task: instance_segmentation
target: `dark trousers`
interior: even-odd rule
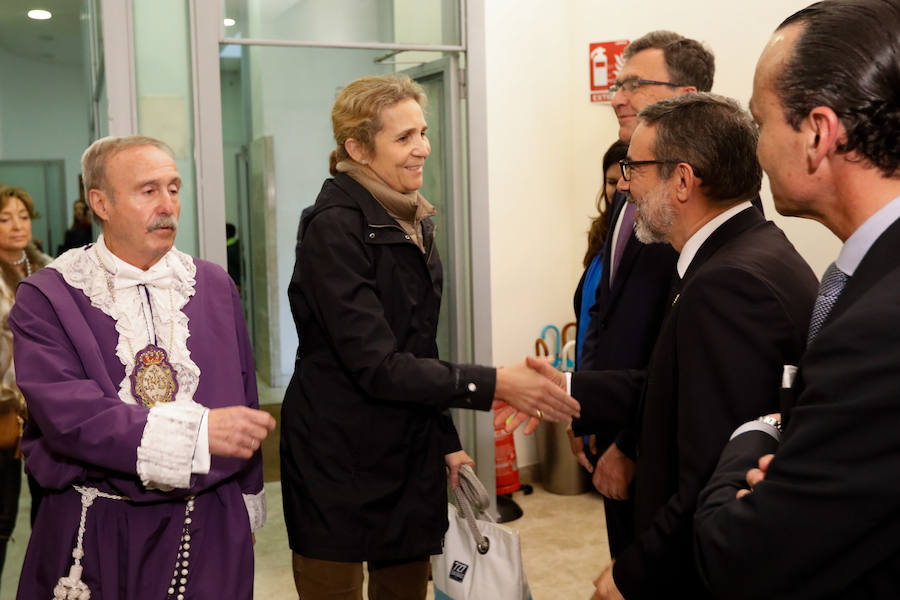
[[[0,454],[0,572],[2,572],[6,554],[7,544],[16,522],[21,484],[21,459],[14,458],[15,450],[2,450]]]
[[[629,546],[635,540],[634,503],[632,497],[621,501],[604,498],[604,507],[611,558],[615,558]],[[633,485],[630,491],[633,495]]]
[[[309,558],[293,553],[293,571],[296,587],[300,600],[362,600],[363,574],[363,563],[328,561]],[[368,562],[368,600],[424,600],[426,596],[429,567],[429,559],[422,559],[417,561],[384,563]]]

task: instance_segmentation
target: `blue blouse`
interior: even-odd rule
[[[601,249],[594,258],[586,270],[582,292],[581,303],[578,319],[576,338],[577,357],[576,370],[580,368],[580,358],[582,354],[582,347],[590,319],[589,314],[589,310],[595,302],[597,289],[601,279],[603,268],[603,250]]]

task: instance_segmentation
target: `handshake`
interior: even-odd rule
[[[566,393],[566,382],[565,375],[551,366],[547,361],[529,356],[524,361],[511,366],[498,368],[494,396],[495,426],[503,424],[507,431],[512,431],[527,422],[523,433],[530,434],[536,429],[541,420],[556,422],[568,422],[580,416],[580,404]]]

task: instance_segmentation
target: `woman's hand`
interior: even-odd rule
[[[544,361],[529,357],[526,361],[497,370],[497,375],[494,400],[509,403],[511,410],[500,411],[495,417],[495,425],[504,424],[507,431],[512,431],[527,420],[525,434],[534,431],[541,420],[556,422],[567,422],[580,416],[580,404],[565,392],[565,376]]]
[[[459,482],[459,470],[462,465],[467,464],[474,468],[475,463],[463,449],[455,452],[445,455],[445,460],[448,470],[448,477],[452,489],[457,489]]]

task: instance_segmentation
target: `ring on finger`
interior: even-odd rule
[[[537,408],[536,411],[536,417],[539,419],[537,420],[542,420],[543,418],[543,411],[539,408]]]

